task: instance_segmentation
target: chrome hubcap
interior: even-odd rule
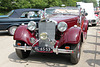
[[[14,34],[17,27],[13,27],[12,29],[11,27],[11,33]]]

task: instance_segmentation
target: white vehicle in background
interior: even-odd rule
[[[86,18],[89,22],[89,25],[92,25],[90,26],[95,25],[96,27],[98,20],[99,19],[95,16],[94,11],[93,3],[87,3],[81,2],[77,2],[78,9],[79,8],[85,9],[85,12],[89,14],[86,16]]]

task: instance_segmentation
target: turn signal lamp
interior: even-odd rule
[[[65,49],[69,50],[71,48],[69,46],[65,46]]]
[[[17,43],[18,46],[21,46],[21,43]]]

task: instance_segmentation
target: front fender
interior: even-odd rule
[[[88,21],[87,19],[84,23],[83,28],[83,32],[87,32],[88,28]]]
[[[33,37],[30,31],[28,30],[27,29],[27,25],[23,25],[25,26],[19,26],[16,30],[14,36],[14,40],[18,40],[23,41],[29,45],[33,44],[31,43],[30,42],[30,38]]]
[[[81,36],[81,28],[79,27],[72,27],[65,32],[64,33],[61,38],[59,42],[59,47],[62,46],[62,45],[67,43],[72,44],[78,44],[80,40]]]

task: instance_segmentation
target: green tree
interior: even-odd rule
[[[61,6],[63,4],[62,1],[63,0],[48,0],[48,7],[59,6]]]
[[[19,8],[31,8],[31,5],[29,0],[17,0],[14,2],[16,2],[14,7]]]
[[[0,7],[0,9],[5,10],[7,10],[11,9],[11,0],[1,0]],[[10,9],[8,9],[8,8],[9,8]]]
[[[47,7],[48,3],[47,4],[47,0],[29,0],[30,3],[32,8],[39,8],[43,9],[43,8]]]
[[[80,1],[78,0],[62,0],[63,4],[65,4],[67,6],[76,6],[76,2]]]

